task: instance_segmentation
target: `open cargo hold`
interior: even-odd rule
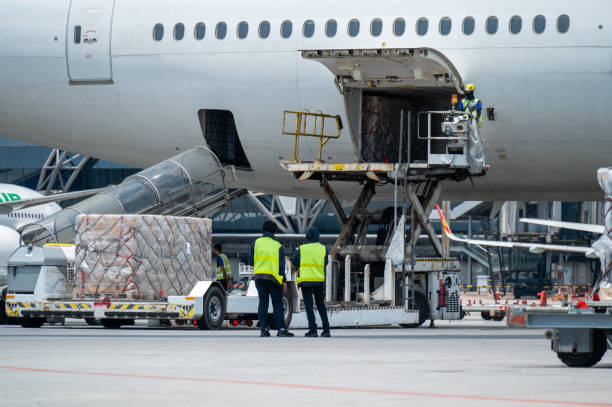
[[[197,281],[210,281],[215,279],[211,263],[212,221],[208,219],[147,215],[79,215],[76,220],[75,259],[76,276],[73,295],[77,298],[101,298],[106,297],[130,299],[158,300],[171,295],[185,295],[193,288]]]

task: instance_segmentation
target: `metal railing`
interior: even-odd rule
[[[283,115],[282,134],[294,136],[293,161],[298,162],[298,153],[299,137],[315,137],[319,138],[318,160],[321,161],[322,150],[324,145],[331,139],[336,139],[340,137],[343,126],[340,115],[333,115],[325,114],[319,111],[315,112],[306,111],[284,111]],[[335,124],[337,130],[337,134],[325,134],[325,124],[326,120],[331,121]],[[287,128],[288,124],[291,128]]]

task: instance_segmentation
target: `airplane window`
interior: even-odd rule
[[[74,42],[75,44],[79,44],[81,41],[81,26],[77,25],[74,29]]]
[[[270,23],[267,21],[262,21],[259,26],[259,34],[260,38],[264,39],[268,38],[268,37],[270,33]]]
[[[198,23],[197,23],[194,30],[194,36],[196,40],[201,40],[204,38],[205,34],[205,24],[202,22]]]
[[[426,18],[422,17],[417,20],[417,25],[416,29],[418,35],[423,36],[427,33],[428,29],[428,21]]]
[[[487,18],[486,23],[486,32],[489,34],[494,34],[497,32],[499,24],[497,17],[492,16]]]
[[[309,38],[311,38],[314,34],[315,28],[315,24],[312,20],[308,20],[304,22],[303,29],[303,33],[304,37]]]
[[[179,41],[183,39],[184,35],[185,27],[184,29],[184,24],[180,23],[177,23],[174,28],[174,39]]]
[[[470,35],[474,33],[475,27],[475,21],[473,17],[465,17],[463,21],[462,29],[464,34],[466,35]]]
[[[522,20],[520,16],[514,16],[510,19],[510,23],[509,28],[511,33],[513,34],[517,34],[521,31],[522,27]]]
[[[217,39],[221,39],[221,40],[225,38],[227,33],[227,27],[226,23],[222,22],[219,22],[216,27],[216,33],[215,31],[216,37]]]
[[[440,20],[439,29],[440,33],[443,35],[447,35],[451,32],[452,23],[451,19],[448,17],[444,17]]]
[[[285,20],[281,25],[281,36],[284,38],[288,38],[291,36],[292,32],[292,22],[288,20]]]
[[[243,39],[247,37],[248,33],[248,23],[244,21],[243,21],[239,23],[237,29],[237,34],[238,38]]]
[[[359,20],[355,19],[351,19],[349,22],[348,29],[348,33],[350,37],[355,37],[358,35],[360,28],[360,24]]]
[[[155,41],[161,41],[163,38],[164,33],[164,29],[163,24],[160,23],[156,23],[153,30],[153,37]]]
[[[543,33],[545,29],[546,23],[545,17],[543,15],[539,15],[534,18],[533,23],[533,29],[535,33],[539,34]]]
[[[327,37],[331,37],[330,38],[335,36],[337,32],[337,23],[336,21],[332,19],[327,21],[325,30]]]
[[[394,21],[393,28],[394,35],[399,36],[403,35],[405,31],[405,20],[401,18],[398,18]]]
[[[565,15],[562,15],[558,17],[557,22],[557,29],[559,33],[567,33],[569,29],[570,21],[569,16]]]
[[[383,24],[382,20],[378,18],[372,20],[370,30],[372,36],[376,37],[380,36],[382,32]]]

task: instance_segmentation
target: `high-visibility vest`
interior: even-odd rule
[[[299,274],[297,278],[297,283],[306,282],[325,282],[325,265],[326,247],[320,243],[316,242],[302,245],[299,247],[300,257]]]
[[[466,98],[463,98],[461,102],[463,106],[465,112],[472,115],[475,119],[478,115],[478,111],[476,109],[477,104],[480,100],[477,98],[470,100]],[[480,127],[482,120],[482,113],[478,122],[479,127]],[[473,106],[474,111],[470,112],[470,111]]]
[[[226,255],[222,253],[218,255],[222,260],[225,271],[228,278],[231,279],[232,275],[231,267],[228,259]],[[219,280],[224,279],[223,268],[217,264],[216,269],[216,279]]]
[[[272,275],[277,280],[280,285],[283,281],[282,277],[279,273],[279,250],[282,244],[270,237],[264,237],[266,236],[256,239],[254,247],[254,274],[265,274]]]

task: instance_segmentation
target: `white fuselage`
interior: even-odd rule
[[[238,183],[253,190],[290,195],[318,195],[318,182],[298,182],[279,167],[278,160],[292,158],[292,139],[281,134],[282,111],[287,109],[319,111],[346,116],[343,97],[335,86],[333,74],[319,62],[304,60],[299,50],[429,47],[445,54],[465,82],[476,83],[476,95],[496,112],[496,121],[484,120],[482,131],[490,174],[471,183],[447,183],[443,192],[449,199],[514,200],[597,200],[601,194],[594,177],[597,168],[610,165],[612,146],[610,99],[612,92],[612,2],[596,0],[584,4],[567,0],[495,2],[478,0],[425,2],[382,0],[374,3],[362,1],[259,1],[141,0],[115,1],[106,41],[103,27],[97,27],[100,36],[92,47],[107,43],[109,55],[83,54],[89,60],[99,58],[112,69],[112,82],[70,84],[69,69],[83,69],[67,58],[73,34],[68,27],[70,0],[5,0],[0,3],[0,123],[0,135],[67,150],[138,167],[146,167],[193,146],[205,144],[198,118],[199,109],[230,109],[252,171],[238,171]],[[324,160],[346,163],[357,159],[346,125],[341,137],[325,146]],[[509,33],[508,22],[514,14],[522,17],[522,31],[516,35]],[[490,15],[499,18],[499,31],[492,35],[485,32],[485,21]],[[562,35],[555,27],[561,13],[570,16],[570,30]],[[461,23],[466,16],[474,17],[476,24],[473,35],[462,34]],[[415,33],[416,20],[422,16],[429,20],[429,32],[422,37]],[[324,33],[325,22],[333,17],[339,25],[336,37],[328,38]],[[113,5],[113,0],[92,0],[92,16]],[[398,16],[407,21],[404,35],[394,36],[391,25]],[[546,16],[546,30],[536,35],[531,24],[536,15]],[[383,20],[383,33],[375,38],[370,33],[370,22],[374,17]],[[437,25],[445,15],[452,19],[452,31],[443,37]],[[360,20],[360,32],[354,39],[346,33],[349,19]],[[269,38],[259,38],[256,27],[264,20],[272,24]],[[280,36],[280,24],[291,19],[294,31],[288,40]],[[215,25],[221,21],[227,23],[227,37],[221,40],[215,38]],[[308,19],[315,22],[315,34],[305,39],[301,26]],[[175,23],[185,24],[185,37],[179,42],[172,37]],[[247,38],[237,38],[237,24],[243,20],[250,24]],[[204,21],[207,31],[202,41],[194,39],[194,26]],[[165,31],[162,41],[153,41],[154,24],[163,23]],[[312,144],[306,145],[306,156],[315,152]],[[342,188],[346,198],[356,189]],[[72,0],[73,6],[84,0]]]
[[[17,230],[26,225],[36,222],[61,210],[61,207],[56,203],[52,202],[15,210],[7,214],[0,214],[0,226],[4,226],[14,230]],[[9,184],[4,184],[0,183],[0,202],[12,202],[16,203],[22,200],[41,198],[45,196],[40,193],[25,187]]]
[[[16,231],[23,226],[34,223],[59,211],[61,208],[57,203],[47,203],[26,208],[15,210],[7,214],[0,214],[0,287],[7,283],[7,264],[8,260],[14,251],[20,247],[21,241],[20,234]],[[16,202],[23,200],[39,198],[43,197],[43,195],[33,190],[27,188],[9,184],[4,184],[0,183],[0,202]]]

